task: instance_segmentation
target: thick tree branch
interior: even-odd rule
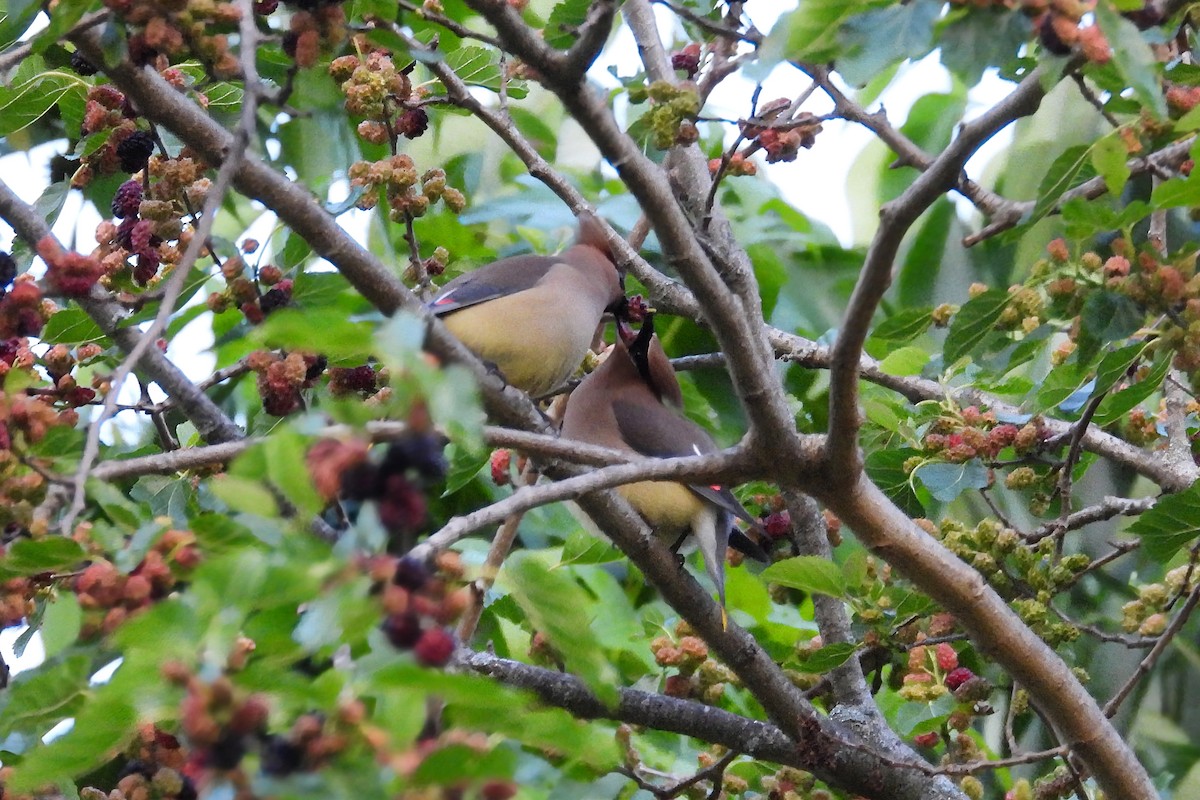
[[[1081,757],[1109,796],[1141,800],[1153,800],[1157,795],[1145,770],[1094,700],[1079,683],[1063,660],[1026,626],[975,570],[959,560],[894,506],[865,475],[861,475],[853,488],[836,479],[814,488],[814,493],[875,553],[899,570],[923,591],[953,613],[979,647],[1008,671],[1029,693],[1033,701],[1054,728],[1060,741]]]
[[[1007,97],[971,123],[961,126],[955,139],[901,195],[881,208],[879,225],[853,293],[834,347],[830,366],[829,433],[828,463],[832,471],[842,474],[856,473],[861,467],[857,436],[861,423],[858,399],[858,372],[863,347],[876,309],[891,281],[894,259],[909,228],[930,205],[959,182],[965,163],[981,145],[1017,118],[1033,114],[1045,93],[1042,83],[1043,70],[1039,68],[1032,71]]]
[[[489,20],[509,49],[539,71],[547,87],[553,91],[619,174],[648,216],[671,262],[695,294],[710,327],[727,356],[733,379],[751,422],[752,434],[768,440],[776,447],[794,457],[801,448],[762,334],[761,308],[751,308],[729,292],[678,203],[661,169],[642,154],[640,148],[623,132],[599,95],[580,80],[554,72],[555,52],[548,48],[507,4],[475,0],[469,4]],[[626,3],[625,13],[627,21],[636,3]]]
[[[494,418],[517,427],[540,430],[545,423],[523,392],[507,386],[428,313],[419,299],[407,289],[392,270],[358,244],[314,199],[303,187],[270,168],[254,155],[248,153],[235,171],[232,185],[240,192],[263,203],[325,259],[336,266],[364,297],[387,315],[403,310],[421,317],[429,327],[425,347],[439,357],[467,365],[479,383],[486,408]],[[222,164],[233,146],[233,136],[154,72],[133,66],[127,61],[108,65],[98,34],[88,30],[74,37],[75,43],[88,59],[103,66],[113,83],[153,121],[169,129],[213,164]]]

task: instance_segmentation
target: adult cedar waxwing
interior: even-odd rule
[[[559,387],[578,367],[591,344],[604,312],[620,310],[624,303],[623,277],[614,264],[601,224],[590,214],[580,214],[576,243],[557,256],[521,255],[494,262],[451,280],[427,306],[466,347],[497,368],[507,382],[537,397]]]
[[[653,315],[649,313],[635,338],[618,318],[616,343],[605,361],[580,383],[568,399],[560,436],[641,455],[663,458],[710,453],[719,449],[706,431],[682,415],[682,395],[679,383],[653,329]],[[660,536],[668,537],[676,550],[689,532],[695,537],[712,581],[724,609],[724,563],[728,544],[761,561],[770,560],[760,546],[732,525],[733,515],[758,525],[727,488],[660,481],[644,481],[617,487],[621,494]]]

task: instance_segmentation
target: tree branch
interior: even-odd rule
[[[876,309],[891,281],[894,258],[909,228],[927,208],[947,191],[957,186],[965,163],[983,143],[1017,118],[1033,114],[1045,93],[1042,83],[1043,70],[1039,68],[1030,72],[1014,91],[973,122],[961,126],[955,139],[897,199],[885,204],[880,211],[880,223],[851,298],[833,349],[830,367],[828,465],[836,473],[857,473],[861,468],[857,437],[861,422],[858,398],[858,375],[862,349]]]

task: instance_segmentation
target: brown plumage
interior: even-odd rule
[[[579,216],[579,232],[575,244],[557,256],[523,255],[502,259],[460,276],[446,284],[427,307],[478,357],[495,365],[507,382],[536,396],[557,388],[576,370],[589,347],[604,312],[618,310],[624,302],[623,278],[614,264],[602,228],[595,218],[587,213]]]
[[[682,395],[677,378],[653,330],[653,315],[649,315],[635,339],[618,320],[618,339],[607,359],[574,390],[568,401],[560,436],[645,456],[662,458],[711,453],[719,449],[706,431],[682,415]],[[695,537],[709,575],[724,607],[724,565],[727,546],[732,542],[735,547],[760,560],[768,559],[761,547],[732,526],[732,516],[755,522],[727,488],[660,481],[644,481],[621,486],[617,489],[659,534],[678,547],[688,533]]]

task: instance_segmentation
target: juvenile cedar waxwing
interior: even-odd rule
[[[653,330],[653,315],[649,313],[635,338],[619,318],[617,342],[605,361],[570,394],[563,421],[561,437],[659,458],[707,454],[719,449],[706,431],[682,415],[682,395],[678,380]],[[760,546],[732,525],[733,515],[758,525],[727,488],[660,481],[644,481],[617,487],[622,495],[659,535],[669,539],[676,550],[690,531],[695,538],[724,609],[724,565],[728,544],[759,560],[770,560]]]
[[[623,277],[616,269],[602,227],[592,214],[580,214],[576,243],[557,256],[522,255],[503,259],[462,275],[447,283],[427,306],[466,347],[497,368],[507,382],[537,397],[559,387],[578,367],[591,344],[604,312],[618,310],[624,303]]]

